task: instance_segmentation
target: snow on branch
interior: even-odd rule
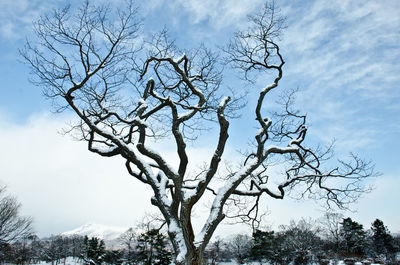
[[[27,41],[25,48],[19,52],[31,67],[35,77],[34,83],[44,87],[45,94],[57,104],[57,111],[70,110],[78,116],[79,122],[70,129],[88,143],[88,150],[105,157],[120,156],[129,174],[153,190],[151,203],[159,209],[168,226],[168,231],[176,256],[176,264],[199,264],[204,250],[217,227],[226,216],[249,221],[254,225],[259,223],[261,212],[258,205],[262,195],[281,200],[289,193],[316,199],[343,208],[369,189],[363,186],[364,180],[376,174],[372,165],[352,154],[350,162],[340,161],[333,166],[331,145],[325,149],[308,147],[307,138],[308,133],[306,116],[292,109],[294,93],[290,93],[281,105],[281,110],[268,117],[265,113],[265,103],[273,90],[277,89],[283,76],[284,59],[278,44],[284,22],[273,2],[264,6],[260,12],[249,17],[249,27],[245,30],[237,32],[229,43],[223,49],[227,62],[214,51],[202,45],[194,49],[182,51],[169,39],[167,29],[145,41],[137,35],[142,25],[132,1],[127,1],[125,9],[109,16],[110,9],[95,6],[86,1],[79,9],[65,8],[39,19],[35,25],[38,43]],[[237,113],[251,108],[256,127],[253,133],[253,142],[243,154],[243,163],[232,165],[224,161],[232,117],[238,117]],[[252,91],[257,91],[255,105],[243,108],[242,87],[225,88],[222,81],[226,63],[241,72],[245,81],[252,87],[260,83],[264,72],[272,73],[273,79]],[[189,170],[190,162],[196,162],[196,157],[190,155],[188,142],[196,144],[206,127],[213,130],[210,134],[215,138],[215,145],[207,162],[195,173]],[[194,231],[192,223],[193,210],[207,192],[212,199],[207,219],[198,235]],[[168,164],[169,158],[156,148],[164,143],[163,139],[172,139],[177,160],[177,165]],[[237,212],[227,212],[227,204],[235,205]],[[243,203],[248,198],[252,200],[251,204]],[[280,170],[273,170],[278,163]]]

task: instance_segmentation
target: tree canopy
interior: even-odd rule
[[[140,14],[132,1],[116,11],[107,6],[95,6],[87,1],[78,8],[66,7],[43,16],[35,23],[36,41],[28,41],[20,53],[32,69],[34,83],[43,87],[46,96],[54,100],[57,111],[72,111],[80,119],[69,131],[88,144],[88,150],[105,157],[120,157],[130,175],[151,188],[154,194],[151,201],[160,211],[168,226],[168,233],[174,249],[176,264],[199,264],[204,250],[218,225],[228,216],[258,224],[260,215],[259,202],[262,195],[281,200],[292,191],[306,197],[325,201],[328,208],[333,205],[344,208],[367,190],[362,181],[375,174],[372,165],[353,154],[350,161],[340,160],[332,164],[332,146],[313,148],[307,145],[307,116],[293,108],[294,93],[289,93],[282,101],[281,108],[269,117],[265,112],[265,105],[271,92],[277,88],[283,76],[284,57],[278,43],[285,24],[273,2],[267,2],[258,12],[249,17],[248,28],[238,32],[219,50],[202,44],[190,50],[179,49],[169,37],[166,29],[149,37],[142,33]],[[223,75],[228,66],[237,71],[258,96],[252,111],[257,126],[253,133],[253,139],[240,164],[229,166],[223,163],[229,136],[230,122],[242,112],[245,99],[240,87],[229,88],[223,85],[223,79],[235,77]],[[216,141],[211,158],[196,172],[188,171],[188,164],[197,158],[188,156],[188,143],[195,144],[209,123]],[[193,209],[207,193],[212,199],[207,220],[196,235],[192,225]],[[154,147],[167,139],[173,141],[178,161],[177,165],[170,164],[165,154],[159,153]],[[265,76],[265,84],[259,88],[254,79]],[[278,172],[271,169],[277,162],[284,169]],[[227,205],[236,209],[227,214]],[[217,55],[221,51],[225,54],[224,59]]]

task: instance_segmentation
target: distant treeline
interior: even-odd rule
[[[254,229],[253,234],[238,234],[225,238],[216,238],[209,245],[205,253],[205,264],[217,264],[221,262],[234,260],[240,264],[257,261],[261,264],[328,264],[332,260],[346,260],[346,265],[358,260],[366,264],[371,263],[400,264],[396,256],[400,249],[400,235],[393,236],[381,220],[377,219],[372,223],[370,228],[366,229],[360,224],[350,218],[343,218],[341,214],[329,213],[319,220],[303,219],[297,222],[291,221],[289,225],[281,225],[277,231],[266,229]],[[99,238],[83,236],[73,236],[65,237],[58,235],[40,239],[36,236],[32,235],[14,242],[0,244],[0,263],[9,263],[24,264],[45,261],[54,264],[64,264],[67,257],[73,258],[78,262],[85,264],[152,264],[169,265],[172,261],[172,249],[163,230],[147,225],[147,230],[136,230],[131,228],[121,235],[118,245],[108,246]]]

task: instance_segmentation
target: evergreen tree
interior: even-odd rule
[[[105,246],[104,241],[96,237],[92,237],[90,240],[86,235],[84,238],[84,249],[83,260],[88,264],[94,265],[98,265],[101,264],[105,255]]]
[[[121,265],[123,262],[124,261],[123,256],[123,252],[119,250],[110,250],[105,253],[103,260],[105,263],[110,264]]]
[[[146,265],[169,265],[171,261],[171,253],[167,247],[167,240],[165,236],[156,229],[151,229],[146,232],[141,234],[138,238],[137,242],[138,258],[140,262]]]
[[[251,251],[251,255],[252,259],[259,261],[265,259],[269,260],[274,254],[275,250],[275,238],[274,231],[266,231],[256,230],[253,234],[253,245]]]
[[[294,257],[295,259],[295,254],[289,245],[288,243],[287,245],[288,238],[287,234],[284,232],[277,232],[275,236],[273,243],[273,255],[266,258],[272,264],[284,265],[288,264],[293,261]]]
[[[387,228],[381,220],[377,219],[372,223],[371,229],[372,233],[372,248],[374,252],[375,255],[385,255],[386,258],[389,258],[390,255],[395,253],[396,252],[396,248],[394,243],[394,239],[389,232]]]
[[[341,224],[341,228],[340,233],[342,241],[341,248],[343,252],[359,255],[365,254],[366,238],[366,233],[364,230],[362,225],[354,221],[350,218],[345,218]]]
[[[12,262],[13,260],[13,250],[12,245],[8,243],[4,243],[0,242],[0,264],[2,264],[8,262]]]
[[[276,233],[273,231],[264,231],[256,230],[253,234],[253,246],[251,250],[251,256],[254,260],[259,261],[265,260],[271,264],[277,264],[281,265],[288,264],[295,258],[295,251],[289,247],[288,241],[288,237],[287,232],[283,231]]]

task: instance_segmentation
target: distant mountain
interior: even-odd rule
[[[119,245],[120,241],[119,239],[122,234],[128,230],[128,228],[122,227],[109,226],[98,224],[85,224],[75,229],[61,233],[61,236],[68,237],[76,235],[82,236],[95,237],[102,239],[105,243],[107,248],[113,248]]]

